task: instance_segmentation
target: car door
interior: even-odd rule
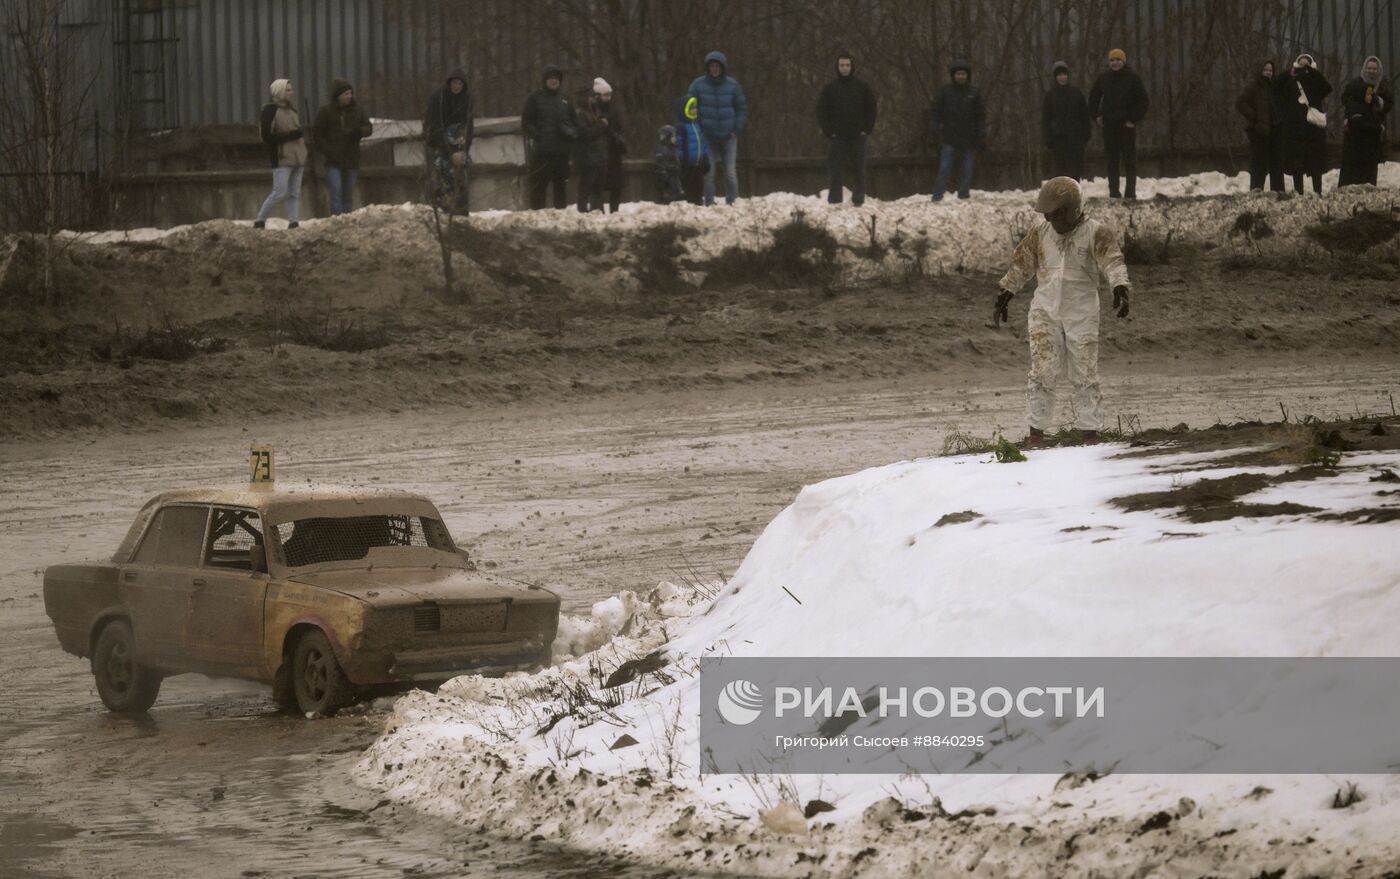
[[[130,561],[121,567],[119,593],[131,619],[137,658],[144,663],[169,670],[191,670],[187,631],[190,591],[193,578],[197,577],[210,511],[207,504],[173,504],[161,508],[152,519]]]
[[[263,604],[268,583],[262,524],[255,510],[215,505],[212,509],[199,570],[193,579],[190,603],[189,631],[191,652],[200,664],[210,670],[241,677],[256,677],[261,659],[263,630]]]

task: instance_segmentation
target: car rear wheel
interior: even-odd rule
[[[91,661],[91,665],[100,698],[109,710],[119,713],[145,713],[157,700],[162,680],[160,674],[155,670],[142,665],[135,660],[135,642],[130,625],[124,620],[115,620],[108,623],[99,634]]]
[[[353,700],[354,692],[337,659],[325,634],[319,630],[307,631],[297,642],[292,661],[292,680],[297,708],[303,713],[330,716]]]

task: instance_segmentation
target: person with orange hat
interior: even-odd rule
[[[1108,54],[1108,69],[1098,77],[1091,90],[1088,101],[1090,114],[1102,128],[1106,156],[1110,198],[1136,199],[1136,145],[1137,129],[1149,109],[1149,100],[1142,79],[1128,66],[1126,52],[1115,47]],[[1126,178],[1123,190],[1119,189],[1120,161]]]

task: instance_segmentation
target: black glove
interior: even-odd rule
[[[301,128],[297,128],[287,133],[286,138],[287,141],[294,141],[300,139],[305,135]]]
[[[1127,287],[1121,285],[1114,288],[1113,293],[1113,308],[1116,310],[1117,318],[1123,318],[1129,315],[1129,292]]]
[[[1009,322],[1009,304],[1014,295],[1011,291],[1001,289],[994,307],[993,316],[993,327],[998,326],[1004,322]]]

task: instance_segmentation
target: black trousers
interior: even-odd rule
[[[566,189],[569,172],[569,158],[567,154],[531,155],[529,170],[529,197],[531,209],[542,209],[546,207],[548,190],[553,187],[553,208],[565,208],[568,202]]]
[[[853,206],[862,206],[865,196],[866,137],[858,135],[854,137],[833,137],[828,140],[828,149],[829,203],[837,204],[842,203],[845,174],[848,166],[852,172],[851,186]]]
[[[580,164],[577,168],[577,207],[579,212],[602,211],[606,179],[606,170],[604,166]]]
[[[1050,148],[1052,159],[1052,176],[1069,176],[1077,181],[1084,178],[1084,164],[1085,144],[1077,141],[1072,142],[1058,142],[1050,144]]]
[[[1136,155],[1136,127],[1130,127],[1126,122],[1104,121],[1103,134],[1107,163],[1107,174],[1110,196],[1115,197],[1120,195],[1119,180],[1121,162],[1126,180],[1122,194],[1134,199],[1137,172]]]
[[[1250,190],[1262,190],[1267,176],[1271,191],[1280,192],[1285,191],[1282,154],[1282,135],[1281,128],[1275,128],[1267,135],[1251,130],[1247,131],[1250,149]]]
[[[703,205],[703,190],[705,173],[699,165],[683,165],[681,173],[682,187],[685,201],[698,205]]]

